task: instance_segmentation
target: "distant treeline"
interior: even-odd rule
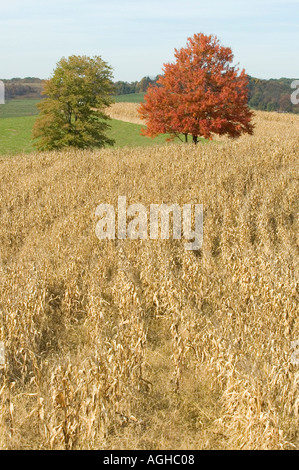
[[[270,79],[268,80],[249,77],[249,105],[254,109],[269,111],[288,112],[299,113],[299,106],[291,104],[290,96],[293,91],[291,87],[292,79],[283,78],[279,79]],[[38,99],[42,98],[43,80],[35,77],[27,77],[25,78],[15,78],[8,80],[2,80],[5,84],[5,96],[7,100],[15,98],[21,98],[26,99],[33,98]],[[135,93],[145,93],[150,84],[156,85],[159,75],[154,78],[144,77],[139,81],[130,82],[122,81],[118,81],[114,83],[115,87],[115,94],[119,95]]]
[[[287,112],[299,113],[299,106],[291,103],[291,94],[295,91],[291,87],[292,79],[285,78],[277,79],[271,79],[267,80],[250,77],[249,82],[249,105],[254,109],[270,111]]]

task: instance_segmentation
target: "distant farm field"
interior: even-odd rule
[[[11,117],[0,119],[0,155],[15,155],[21,153],[28,153],[34,150],[33,144],[31,138],[32,129],[36,118],[36,116],[27,116],[25,117],[17,117],[13,118]]]
[[[144,101],[144,97],[145,93],[132,93],[130,94],[116,95],[115,98],[114,96],[115,102],[124,102],[135,103],[139,103]]]
[[[0,105],[0,118],[11,118],[29,116],[37,115],[39,111],[36,106],[41,100],[35,99],[14,99],[6,102],[4,105]]]
[[[11,118],[28,116],[37,115],[39,111],[36,105],[42,100],[36,99],[12,99],[7,101],[4,105],[0,105],[0,118]],[[133,93],[135,94],[118,95],[114,97],[115,103],[139,103],[143,101],[144,93]]]

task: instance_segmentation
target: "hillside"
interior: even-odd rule
[[[253,109],[271,111],[286,112],[299,113],[299,105],[295,105],[291,103],[290,96],[293,91],[291,87],[292,79],[283,78],[266,80],[250,77],[249,86],[249,104]]]
[[[5,96],[6,100],[18,98],[23,99],[42,99],[43,80],[39,78],[33,77],[28,77],[21,79],[23,78],[2,79],[5,85]]]
[[[256,112],[256,134],[233,141],[226,139],[205,145],[174,145],[143,148],[119,148],[96,151],[70,151],[0,157],[0,240],[0,339],[5,345],[5,363],[0,369],[0,448],[8,449],[298,449],[299,398],[297,357],[292,346],[299,338],[298,303],[298,186],[299,115]],[[97,222],[95,211],[99,203],[108,203],[116,207],[118,196],[127,196],[127,204],[204,204],[204,239],[201,251],[185,251],[185,240],[99,240],[94,233]]]
[[[35,104],[34,100],[14,100],[4,106],[0,107],[0,132],[1,136],[0,143],[0,156],[7,155],[13,156],[34,151],[34,143],[32,139],[32,129],[36,118],[35,113]],[[136,111],[137,104],[133,104],[133,109],[130,110],[134,112],[134,117],[128,117],[128,112],[132,103],[121,104],[115,103],[108,112],[113,119],[109,122],[110,128],[107,134],[115,141],[114,146],[118,148],[127,147],[143,147],[167,144],[166,139],[170,135],[160,135],[153,139],[141,135],[141,128],[144,127],[141,123]],[[22,106],[17,106],[19,101]]]

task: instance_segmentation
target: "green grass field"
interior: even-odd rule
[[[0,119],[0,155],[17,155],[23,153],[29,153],[35,150],[31,137],[32,130],[36,117],[34,116],[24,116],[22,117]],[[140,135],[141,125],[129,123],[117,120],[110,120],[111,130],[106,134],[115,140],[115,147],[123,147],[127,146],[131,147],[144,146],[144,147],[166,143],[165,141],[167,136],[161,135],[153,139],[146,137]]]
[[[23,153],[29,153],[35,150],[32,139],[32,129],[38,113],[36,106],[39,100],[12,100],[0,106],[0,155],[6,156],[11,155],[17,155]],[[108,133],[108,136],[114,139],[116,147],[123,147],[127,146],[132,147],[142,146],[146,147],[156,145],[167,144],[166,139],[168,135],[161,135],[153,139],[140,135],[142,125],[125,122],[114,119],[110,121],[111,129]],[[131,95],[119,95],[119,100],[124,99],[121,97],[127,97],[128,101],[134,99],[136,103],[143,97],[144,93],[139,93],[134,97]],[[179,139],[174,140],[179,143]]]
[[[116,102],[126,102],[137,103],[144,102],[144,97],[145,93],[131,93],[133,94],[128,94],[118,95],[114,96],[115,103]]]
[[[13,118],[25,116],[30,116],[37,115],[39,111],[35,105],[41,101],[37,99],[14,99],[7,101],[4,105],[0,105],[0,118]]]

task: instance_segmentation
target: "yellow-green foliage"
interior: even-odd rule
[[[96,151],[68,151],[29,155],[0,161],[0,247],[0,339],[5,345],[6,361],[0,372],[0,447],[7,449],[298,449],[299,369],[292,359],[291,342],[299,339],[298,303],[298,185],[299,117],[258,112],[256,116],[256,131],[253,137],[245,136],[235,141],[224,140],[205,145],[175,145],[142,149],[111,149]],[[195,252],[184,251],[185,240],[97,240],[95,209],[99,203],[112,203],[116,208],[118,195],[126,195],[128,203],[202,203],[204,208],[204,240],[202,250]]]

